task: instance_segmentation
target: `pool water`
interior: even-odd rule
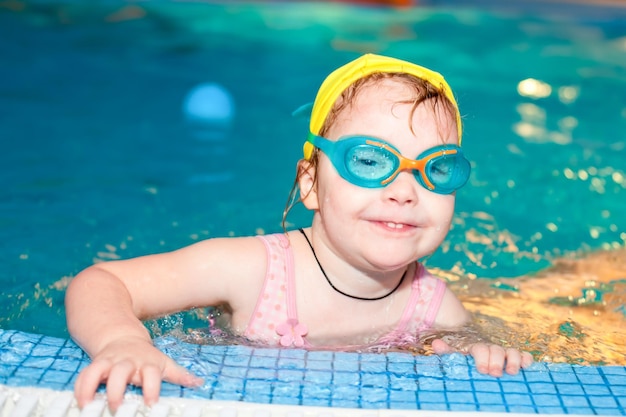
[[[464,7],[369,8],[328,3],[220,4],[165,2],[80,4],[12,1],[0,3],[0,137],[5,149],[0,154],[0,224],[2,252],[0,327],[67,338],[63,304],[64,289],[72,276],[95,261],[123,258],[174,249],[207,237],[277,232],[307,127],[306,120],[291,117],[292,110],[312,100],[321,80],[333,69],[364,52],[384,53],[411,60],[443,72],[455,91],[465,121],[464,147],[474,168],[468,185],[458,193],[454,225],[442,248],[424,263],[446,279],[493,337],[532,351],[539,360],[585,364],[625,364],[626,325],[626,132],[626,13],[597,13],[546,14],[480,10]],[[182,104],[196,85],[219,85],[232,104],[227,113],[205,124],[189,118]],[[202,312],[150,323],[156,333],[206,326]],[[289,227],[307,226],[311,215],[300,208],[291,214]]]

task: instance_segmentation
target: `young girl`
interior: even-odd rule
[[[256,342],[287,347],[344,348],[367,345],[415,344],[427,330],[455,330],[467,323],[470,315],[443,282],[431,275],[417,260],[434,252],[446,237],[453,215],[456,191],[469,179],[469,164],[460,147],[462,130],[460,116],[452,91],[440,74],[408,62],[369,53],[334,71],[321,86],[312,109],[309,134],[304,145],[304,158],[297,164],[297,175],[290,201],[299,200],[314,214],[311,228],[266,236],[210,239],[173,252],[93,265],[77,275],[68,288],[66,298],[68,328],[73,338],[94,360],[80,373],[74,389],[80,407],[92,400],[99,384],[105,381],[109,406],[113,411],[120,405],[127,384],[141,385],[146,404],[157,402],[162,380],[191,387],[203,383],[154,347],[141,320],[201,306],[221,306],[230,317],[230,330]],[[478,371],[499,377],[504,370],[512,375],[533,362],[530,354],[483,343],[477,343],[461,348],[474,357]],[[431,343],[437,354],[452,352],[453,348],[439,338]]]

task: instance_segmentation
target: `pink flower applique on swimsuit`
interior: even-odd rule
[[[286,347],[294,346],[295,347],[303,347],[305,343],[303,338],[308,332],[307,325],[301,324],[297,319],[291,318],[276,327],[276,333],[281,337],[279,342],[281,346]]]

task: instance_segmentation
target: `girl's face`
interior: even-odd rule
[[[352,184],[341,178],[325,155],[321,152],[317,172],[317,188],[303,201],[309,209],[315,210],[313,224],[314,232],[335,255],[358,268],[383,272],[402,268],[411,262],[434,252],[446,236],[452,219],[455,199],[454,195],[441,195],[427,190],[418,183],[412,172],[403,171],[389,184],[383,188],[363,188]],[[395,146],[405,157],[413,159],[427,149],[446,143],[459,143],[454,119],[441,108],[436,113],[429,102],[419,104],[411,119],[412,104],[397,104],[402,101],[411,101],[410,92],[406,85],[394,80],[386,79],[381,82],[363,87],[354,103],[339,114],[335,123],[327,132],[326,137],[334,141],[344,136],[355,135],[365,135],[385,140]],[[311,184],[301,184],[301,188],[307,189]]]

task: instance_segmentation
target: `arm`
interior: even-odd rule
[[[481,373],[497,377],[502,376],[504,370],[509,374],[517,374],[519,369],[532,365],[533,359],[528,352],[521,352],[513,348],[504,348],[496,344],[481,342],[466,342],[454,347],[441,338],[432,341],[433,351],[437,354],[445,354],[454,352],[458,350],[468,353],[473,357],[476,363],[477,370]],[[447,288],[434,324],[436,329],[458,329],[468,325],[471,321],[471,315],[464,307],[458,298]]]
[[[189,386],[202,383],[153,346],[150,337],[141,320],[191,308],[228,303],[238,308],[246,302],[235,288],[251,284],[242,280],[254,279],[264,272],[264,251],[255,238],[234,239],[211,239],[173,252],[99,264],[89,267],[76,276],[68,287],[66,295],[66,311],[68,328],[72,337],[93,359],[92,363],[80,373],[75,386],[76,397],[81,408],[92,399],[99,384],[106,381],[109,405],[113,411],[120,405],[127,383],[142,385],[145,402],[151,404],[158,400],[161,380]]]

